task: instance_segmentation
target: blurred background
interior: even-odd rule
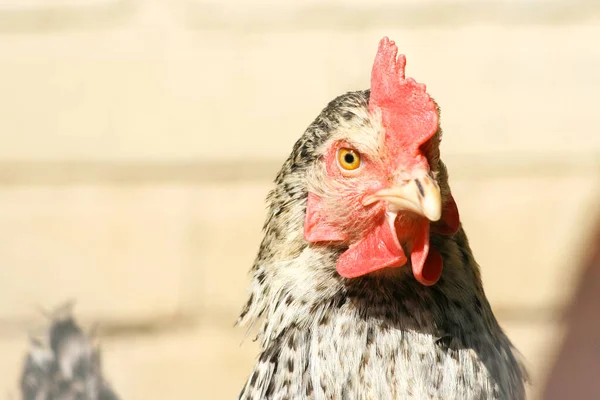
[[[27,332],[47,323],[38,310],[76,299],[76,316],[86,326],[99,323],[106,375],[123,399],[234,399],[254,362],[257,345],[233,324],[245,298],[248,271],[258,248],[265,211],[264,200],[278,169],[298,137],[330,99],[347,91],[367,88],[378,39],[387,34],[408,58],[407,74],[424,83],[441,106],[444,135],[442,149],[464,225],[482,270],[485,289],[502,325],[524,355],[532,375],[531,399],[600,398],[600,121],[598,94],[600,83],[600,2],[578,0],[344,0],[252,1],[229,0],[0,0],[0,355],[0,396],[18,396],[17,384],[28,342]]]

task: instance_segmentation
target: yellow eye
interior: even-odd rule
[[[337,157],[339,165],[346,170],[356,170],[361,164],[361,158],[360,154],[356,151],[348,148],[339,148]]]

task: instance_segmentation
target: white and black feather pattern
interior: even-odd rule
[[[50,326],[46,333],[40,338],[32,340],[30,352],[26,356],[24,368],[21,378],[21,392],[23,400],[118,400],[119,398],[111,388],[103,377],[99,350],[76,323],[71,313],[71,304],[59,309],[53,313]]]
[[[299,140],[277,176],[274,189],[268,196],[269,210],[264,229],[265,234],[251,272],[249,296],[237,324],[251,327],[260,320],[258,336],[262,352],[239,396],[242,400],[277,399],[502,399],[519,400],[525,397],[526,374],[512,345],[499,326],[483,291],[479,271],[462,228],[453,236],[431,235],[431,243],[444,258],[444,272],[437,285],[426,287],[415,281],[410,267],[397,269],[390,275],[380,274],[347,280],[338,275],[335,268],[337,258],[344,248],[324,245],[310,245],[302,238],[308,188],[312,183],[311,171],[323,154],[326,143],[355,129],[358,134],[377,122],[367,122],[369,91],[348,93],[333,100],[309,127]],[[429,159],[444,197],[450,192],[446,170],[436,150]],[[441,131],[433,138],[439,144]]]

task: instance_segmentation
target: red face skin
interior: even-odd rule
[[[429,222],[426,218],[410,212],[401,212],[395,215],[388,213],[386,202],[382,201],[366,206],[362,205],[363,199],[390,185],[395,179],[397,173],[389,160],[387,152],[380,158],[371,158],[361,154],[361,166],[355,171],[345,171],[338,162],[337,152],[341,148],[353,148],[346,142],[334,142],[323,157],[328,178],[344,189],[333,198],[324,199],[311,192],[308,197],[305,227],[305,239],[310,242],[334,242],[347,244],[349,248],[339,258],[337,264],[338,273],[347,278],[358,277],[388,267],[400,267],[409,262],[405,252],[409,252],[415,278],[425,285],[431,285],[437,282],[441,274],[442,260],[438,252],[429,247]]]
[[[308,196],[304,236],[308,242],[335,242],[347,244],[348,248],[339,258],[336,265],[339,275],[348,278],[355,278],[384,268],[404,266],[408,261],[405,251],[409,253],[414,277],[424,285],[434,285],[441,276],[443,261],[441,255],[429,245],[430,223],[428,219],[415,213],[395,210],[384,201],[363,205],[364,199],[382,189],[393,187],[403,181],[413,179],[417,176],[429,175],[429,163],[421,148],[438,130],[438,118],[436,106],[425,91],[425,87],[411,79],[404,79],[404,56],[396,60],[397,47],[385,37],[381,42],[372,73],[371,96],[369,105],[371,116],[380,115],[385,136],[380,154],[361,154],[361,166],[355,170],[347,171],[340,165],[337,155],[340,148],[349,148],[358,151],[351,143],[340,141],[332,143],[322,159],[326,166],[327,180],[338,190],[328,190],[327,194],[320,196],[310,191]],[[438,234],[454,234],[459,228],[458,210],[451,196],[444,205]]]

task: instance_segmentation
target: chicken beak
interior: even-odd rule
[[[392,187],[383,189],[367,197],[363,201],[363,205],[367,206],[378,201],[383,200],[387,202],[388,211],[394,213],[405,211],[411,212],[425,217],[433,222],[437,221],[441,218],[442,208],[441,195],[439,187],[436,181],[427,174],[417,174],[420,176],[400,182]]]

